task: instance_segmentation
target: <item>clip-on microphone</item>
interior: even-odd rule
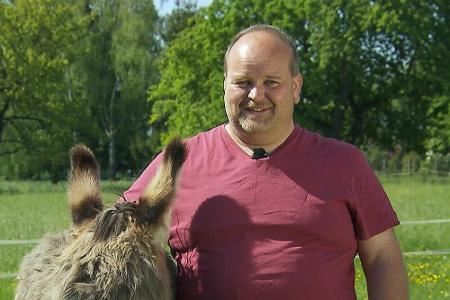
[[[269,157],[269,154],[262,148],[255,148],[254,150],[253,148],[253,153],[251,158],[256,160]]]

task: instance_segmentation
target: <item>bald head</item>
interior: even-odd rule
[[[293,42],[289,35],[279,28],[270,25],[262,24],[257,25],[253,25],[241,31],[234,36],[232,40],[227,49],[226,53],[224,57],[224,72],[226,76],[228,69],[228,58],[231,51],[241,38],[251,33],[264,33],[276,38],[272,39],[275,47],[281,45],[279,44],[286,46],[290,54],[289,68],[292,76],[300,73],[299,66],[299,61],[294,43]]]

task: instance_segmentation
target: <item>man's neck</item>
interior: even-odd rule
[[[225,125],[226,131],[235,143],[244,151],[251,156],[253,153],[253,149],[258,148],[262,148],[269,154],[281,145],[290,135],[294,129],[294,124],[292,124],[291,128],[280,133],[267,134],[267,132],[250,134],[245,133],[241,133],[237,130],[229,123]]]

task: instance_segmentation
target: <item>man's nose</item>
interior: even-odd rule
[[[251,100],[256,101],[263,100],[264,98],[264,87],[255,85],[253,85],[250,90],[248,96]]]

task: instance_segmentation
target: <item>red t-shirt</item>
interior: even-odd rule
[[[271,299],[341,299],[355,299],[353,262],[356,251],[356,240],[368,238],[398,224],[398,220],[384,191],[360,151],[354,146],[318,135],[297,126],[287,140],[267,158],[253,160],[235,144],[222,125],[187,140],[190,150],[182,171],[177,197],[172,213],[169,244],[179,267],[177,289],[178,299]],[[127,200],[136,200],[153,175],[160,160],[159,155],[125,194]]]

